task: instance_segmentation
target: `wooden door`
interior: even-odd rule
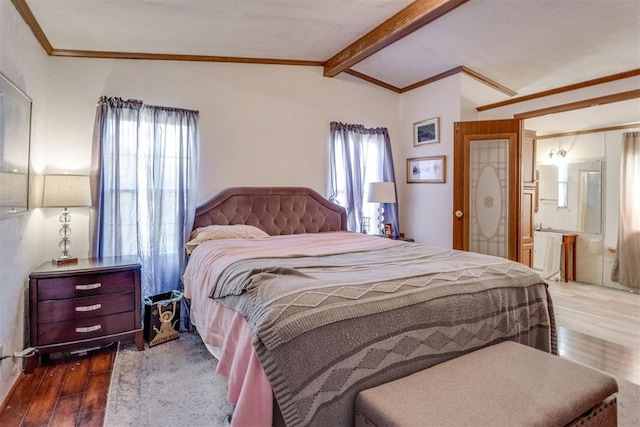
[[[521,206],[521,121],[517,119],[470,122],[455,122],[454,127],[454,147],[453,248],[498,256],[517,261],[521,259],[521,232],[520,228]]]

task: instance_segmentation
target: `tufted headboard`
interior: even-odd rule
[[[346,212],[344,208],[327,200],[318,193],[309,188],[299,187],[231,187],[222,191],[196,209],[193,229],[215,224],[220,225],[247,224],[255,226],[263,230],[270,235],[281,235],[347,230]]]

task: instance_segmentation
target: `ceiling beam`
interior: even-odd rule
[[[514,119],[525,119],[574,110],[623,101],[638,98],[640,98],[640,89],[633,90],[584,100],[569,103],[521,113],[514,115]]]
[[[417,0],[332,57],[324,65],[324,76],[333,77],[346,70],[368,57],[415,31],[468,1],[469,0]]]
[[[14,6],[33,33],[35,37],[47,54],[51,55],[54,49],[43,31],[25,0],[11,0]]]
[[[640,128],[640,122],[636,123],[598,128],[585,130],[565,132],[561,133],[542,135],[536,135],[536,140],[556,138],[569,136],[573,136],[594,133],[600,133],[612,131],[617,130],[622,130],[629,129]]]
[[[477,107],[477,111],[479,112],[504,106],[527,101],[539,98],[544,97],[597,85],[628,78],[640,75],[640,68],[631,70],[577,83],[543,91],[495,103]]]

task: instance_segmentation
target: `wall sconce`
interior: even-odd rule
[[[563,158],[566,156],[567,152],[567,151],[562,148],[560,148],[556,151],[555,149],[551,149],[548,155],[550,159],[553,159],[555,157],[559,158]]]

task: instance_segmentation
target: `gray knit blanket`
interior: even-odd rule
[[[460,355],[497,342],[512,340],[549,352],[556,352],[555,324],[551,302],[545,283],[539,275],[521,264],[494,257],[415,244],[406,244],[376,250],[311,257],[256,258],[235,262],[226,268],[210,295],[244,314],[255,336],[254,343],[258,357],[270,381],[287,426],[348,426],[353,424],[355,399],[359,391],[399,378]]]

